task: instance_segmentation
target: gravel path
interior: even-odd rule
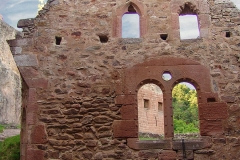
[[[5,130],[1,133],[0,134],[0,141],[3,141],[5,138],[14,136],[20,134],[20,129],[3,129]]]

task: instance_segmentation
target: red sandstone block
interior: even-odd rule
[[[121,115],[123,120],[136,120],[138,118],[138,114],[137,107],[136,105],[125,105],[127,106],[122,106],[121,109]]]
[[[209,36],[209,29],[207,28],[200,28],[200,34],[201,38],[208,38]]]
[[[206,104],[199,104],[199,119],[204,120],[202,119],[209,120],[213,120],[226,119],[228,116],[228,112],[226,103],[218,102],[210,102]]]
[[[187,150],[195,150],[202,149],[204,144],[205,143],[201,140],[197,140],[199,141],[194,140],[192,141],[189,140],[184,142],[185,148]],[[181,140],[176,140],[172,142],[172,146],[173,150],[181,150],[183,149],[182,142]]]
[[[46,89],[48,86],[48,80],[47,80],[43,78],[29,78],[24,80],[26,81],[26,82],[29,88],[41,88]]]
[[[177,159],[177,155],[175,151],[169,150],[161,150],[158,155],[158,160],[176,160]]]
[[[24,79],[29,78],[33,78],[37,77],[39,73],[38,72],[35,68],[31,67],[19,67],[19,70],[21,74]]]
[[[38,64],[37,55],[33,54],[21,54],[19,55],[14,55],[14,59],[16,63],[17,66],[25,67],[34,66],[38,66]]]
[[[29,88],[28,97],[28,103],[32,103],[36,102],[37,98],[36,89],[34,88]]]
[[[146,140],[140,140],[137,138],[128,138],[127,141],[127,145],[131,148],[136,150],[149,149],[172,149],[171,140],[159,140],[155,141],[157,140],[152,141]]]
[[[36,115],[38,115],[34,112],[30,113],[27,114],[26,122],[28,125],[32,125],[36,124]]]
[[[33,39],[31,38],[23,38],[25,39],[20,39],[8,40],[8,43],[10,47],[15,47],[22,46],[31,45],[33,43]]]
[[[21,151],[20,151],[21,158],[24,158],[23,160],[25,160],[25,157],[26,157],[26,152],[27,152],[27,144],[26,143],[21,143],[21,147],[20,148]],[[23,142],[21,141],[21,142]],[[22,136],[21,136],[22,137]],[[21,140],[22,140],[22,139]]]
[[[210,24],[210,15],[208,14],[199,14],[198,16],[200,24],[199,28],[209,28]]]
[[[212,102],[210,103],[215,102],[219,102],[219,98],[217,93],[209,92],[200,92],[202,93],[198,93],[198,96],[200,100],[199,103],[209,103]]]
[[[27,108],[26,117],[26,123],[29,125],[36,124],[37,116],[38,106],[34,104],[28,104]]]
[[[32,130],[31,137],[31,143],[34,144],[43,144],[47,142],[47,135],[45,130],[45,126],[43,125],[37,125],[39,126],[35,126]]]
[[[171,16],[172,20],[171,19],[172,23],[171,21],[172,29],[174,30],[179,30],[180,27],[179,22],[179,14],[175,13],[176,14],[172,13],[172,18]]]
[[[32,148],[28,148],[27,151],[26,160],[45,160],[44,155],[45,157],[45,152],[42,150],[37,150]]]
[[[115,86],[115,91],[117,95],[123,94],[123,87],[122,83],[115,83],[114,88]]]
[[[185,154],[186,152],[186,158],[185,159],[189,160],[190,159],[194,159],[194,157],[193,150],[186,150]],[[182,150],[178,150],[177,155],[177,159],[180,160],[184,160],[183,155],[183,154]]]
[[[124,105],[131,104],[136,104],[136,100],[135,99],[136,95],[117,95],[117,97],[115,99],[115,104],[120,104]]]
[[[115,120],[113,123],[113,133],[115,138],[125,137],[134,138],[138,137],[138,128],[137,121],[131,120]]]
[[[33,104],[29,103],[27,106],[27,114],[33,112],[37,112],[38,110],[38,105],[37,104]]]
[[[208,120],[209,121],[205,120],[200,120],[200,132],[201,136],[205,136],[220,135],[223,133],[223,129],[222,122],[221,120],[210,120],[212,121]]]

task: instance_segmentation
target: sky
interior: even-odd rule
[[[36,17],[38,8],[39,0],[0,0],[0,13],[3,17],[3,20],[10,25],[17,29],[17,21],[21,19],[32,18]],[[198,31],[198,27],[193,27],[194,22],[196,18],[195,17],[187,18],[187,20],[185,16],[180,16],[180,24],[181,30],[180,34],[182,40],[183,39],[197,38],[199,34],[197,33]],[[128,37],[137,38],[139,37],[139,28],[133,27],[135,26],[139,27],[139,22],[138,17],[129,17],[129,13],[125,18],[123,17],[123,34],[122,36],[126,38]],[[240,10],[240,0],[231,0],[237,6]],[[124,26],[134,26],[129,28],[125,27]],[[189,26],[193,26],[190,29]]]

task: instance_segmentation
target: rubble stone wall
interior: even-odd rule
[[[13,47],[22,47],[23,53],[14,56],[25,83],[22,111],[26,114],[26,119],[21,120],[24,124],[22,130],[21,153],[22,159],[30,160],[35,159],[85,159],[182,159],[184,145],[187,158],[196,160],[209,159],[238,159],[240,147],[239,136],[239,91],[240,87],[239,78],[239,45],[240,41],[239,24],[239,12],[232,3],[224,0],[128,0],[83,0],[49,0],[43,9],[35,19],[19,20],[18,27],[23,28],[24,38],[20,37],[8,43]],[[184,81],[188,82],[194,85],[198,93],[198,100],[201,137],[196,139],[186,139],[184,142],[173,137],[173,128],[171,90],[178,83]],[[157,141],[138,141],[138,130],[137,91],[143,85],[150,82],[159,85],[163,92],[164,110],[164,139]],[[178,16],[185,4],[189,6],[198,16],[200,29],[200,38],[192,40],[180,40]],[[131,4],[140,16],[141,39],[121,39],[121,16]],[[172,80],[166,81],[161,78],[164,72],[171,72]],[[163,34],[167,35],[166,40],[159,37]]]
[[[0,111],[0,124],[9,124],[18,125],[20,124],[21,106],[21,77],[15,62],[9,46],[7,42],[7,40],[15,39],[17,32],[14,28],[11,27],[1,20],[0,21],[0,53],[1,51],[0,58]]]

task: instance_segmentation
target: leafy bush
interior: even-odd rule
[[[20,135],[15,136],[11,137],[5,139],[4,141],[0,143],[0,160],[20,160]]]

